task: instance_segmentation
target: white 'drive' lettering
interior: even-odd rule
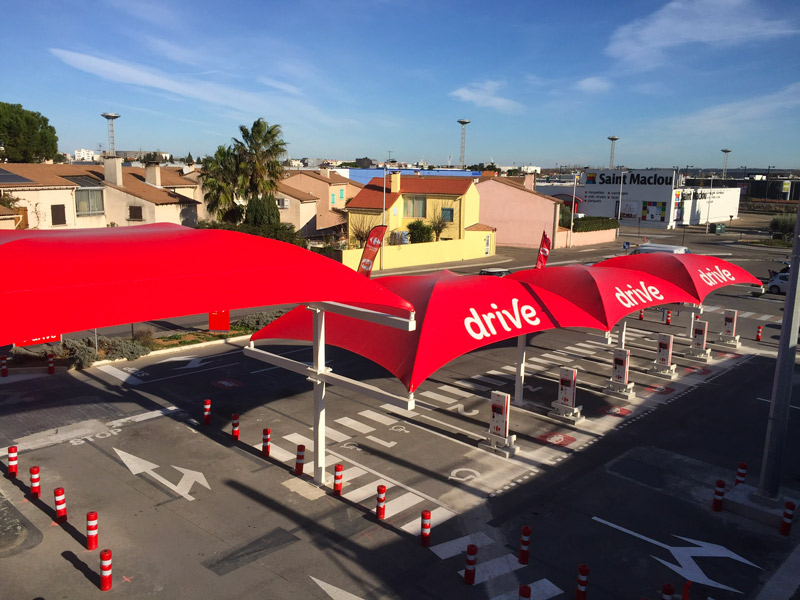
[[[512,312],[505,309],[499,310],[497,304],[491,302],[490,307],[495,311],[482,314],[478,313],[474,307],[469,309],[471,316],[464,318],[464,326],[470,336],[477,340],[497,335],[497,330],[493,324],[494,320],[507,332],[513,332],[512,326],[518,329],[522,329],[523,321],[532,326],[536,326],[541,322],[534,307],[527,304],[520,306],[518,298],[512,298]]]
[[[659,289],[654,286],[646,286],[644,282],[640,280],[639,285],[641,287],[634,288],[629,284],[627,284],[628,290],[623,290],[619,287],[615,287],[616,291],[615,297],[625,308],[632,308],[636,306],[640,303],[647,303],[656,300],[665,300]]]
[[[703,282],[709,286],[715,286],[735,281],[735,277],[731,275],[730,271],[726,269],[722,269],[716,264],[713,269],[707,268],[705,272],[698,268],[698,273]]]

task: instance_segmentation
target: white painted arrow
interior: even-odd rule
[[[160,364],[170,362],[189,361],[197,357],[194,355],[187,356],[179,356],[167,358],[160,361],[156,364]]]
[[[473,416],[479,414],[479,410],[466,410],[463,404],[459,403],[448,407],[447,406],[446,410],[457,410],[461,414],[467,416]]]
[[[312,576],[311,578],[328,596],[334,600],[364,600],[360,597],[352,594],[332,585],[322,581]]]
[[[190,501],[195,500],[189,493],[196,482],[210,490],[208,482],[201,472],[190,470],[172,465],[174,469],[178,470],[183,475],[177,484],[173,484],[163,477],[154,472],[160,466],[115,448],[113,448],[119,457],[132,474],[138,475],[144,472],[169,489],[186,499]]]

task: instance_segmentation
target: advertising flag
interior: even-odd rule
[[[544,230],[537,258],[536,267],[534,268],[544,268],[548,259],[550,251],[551,245],[551,239]]]
[[[372,270],[374,261],[377,254],[381,247],[384,236],[387,229],[387,225],[380,225],[372,228],[370,232],[364,249],[362,255],[357,272],[364,275],[369,278]]]

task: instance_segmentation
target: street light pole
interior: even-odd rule
[[[384,162],[383,177],[383,200],[382,221],[381,225],[385,225],[386,198],[386,162]],[[383,271],[384,269],[384,257],[383,244],[381,244],[380,255],[380,270]]]
[[[620,178],[620,187],[618,203],[616,219],[619,222],[621,218],[621,213],[622,193],[622,189],[625,175],[628,173],[624,171],[621,171]]]
[[[569,247],[572,248],[573,244],[574,214],[575,216],[576,202],[576,189],[578,176],[573,174],[573,194],[572,201],[571,220],[569,240]]]

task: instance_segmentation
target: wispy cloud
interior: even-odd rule
[[[578,91],[590,94],[608,92],[612,87],[611,82],[604,78],[597,76],[585,78],[576,83],[575,87]]]
[[[168,3],[157,0],[138,0],[134,3],[127,0],[107,0],[108,5],[132,17],[148,23],[154,25],[164,28],[171,28],[170,26],[183,21],[182,15],[171,8]]]
[[[151,35],[147,35],[140,38],[151,50],[173,62],[194,66],[207,63],[200,52],[196,49],[189,49],[169,41]]]
[[[764,17],[762,8],[755,5],[752,0],[674,0],[645,18],[633,21],[617,29],[613,34],[605,51],[610,56],[636,70],[649,70],[657,68],[666,62],[670,50],[690,44],[700,44],[723,47],[776,38],[798,33],[798,29],[792,26],[785,20],[771,20]]]
[[[666,129],[683,133],[690,132],[694,135],[730,135],[732,131],[742,132],[748,134],[752,128],[767,129],[773,128],[768,123],[784,119],[785,115],[797,110],[800,106],[800,82],[796,82],[775,93],[750,98],[745,100],[721,104],[705,108],[690,114],[664,119],[654,123],[659,130]]]
[[[463,101],[472,103],[479,107],[492,108],[501,112],[508,113],[521,113],[524,107],[518,102],[497,95],[497,91],[501,88],[505,86],[505,82],[488,80],[483,82],[471,84],[460,88],[450,93],[450,95]]]
[[[107,80],[171,93],[182,97],[195,99],[206,103],[252,114],[278,113],[279,118],[285,119],[301,114],[304,121],[309,119],[329,125],[338,125],[342,121],[324,113],[316,107],[307,102],[299,101],[295,98],[287,99],[284,94],[255,93],[229,86],[189,77],[177,77],[143,66],[60,49],[50,49],[51,53],[68,65]]]
[[[297,87],[293,85],[267,77],[260,76],[256,80],[262,84],[269,87],[291,95],[300,96],[302,95],[302,91]]]

